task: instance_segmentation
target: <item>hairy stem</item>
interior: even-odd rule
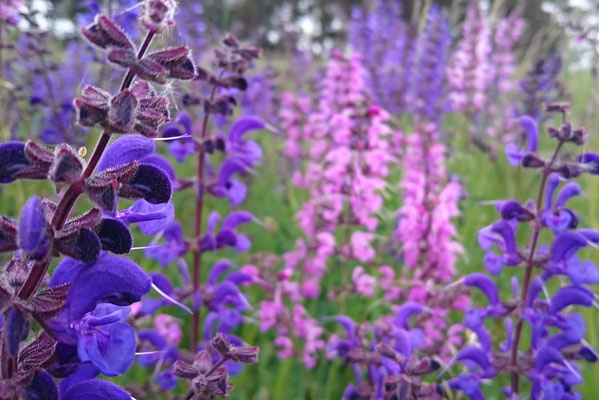
[[[206,111],[204,116],[200,133],[200,148],[198,153],[197,180],[197,188],[194,227],[194,237],[196,241],[200,239],[202,234],[202,227],[205,190],[204,183],[205,156],[206,154],[203,144],[208,135],[208,124],[210,116],[210,112]],[[193,288],[192,301],[195,301],[196,295],[199,289],[202,270],[202,251],[199,247],[194,251],[193,258]],[[201,305],[193,306],[192,327],[190,343],[190,350],[195,353],[199,341],[199,337],[201,314]],[[217,87],[215,84],[212,88],[209,100],[210,102],[215,98]]]
[[[543,169],[541,182],[539,188],[536,201],[536,216],[533,222],[533,230],[529,247],[529,253],[526,262],[526,269],[520,301],[520,308],[525,304],[531,282],[534,263],[534,257],[538,243],[540,232],[542,228],[540,218],[540,213],[548,177],[551,173],[551,169],[557,158],[559,152],[564,142],[560,140],[550,160]],[[516,328],[513,343],[511,350],[511,387],[514,394],[519,394],[518,350],[524,321],[520,315]]]

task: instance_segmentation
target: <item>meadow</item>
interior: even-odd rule
[[[17,12],[0,8],[1,49],[0,124],[0,213],[12,219],[0,227],[0,258],[6,266],[0,278],[0,304],[2,337],[0,399],[203,399],[207,398],[256,399],[594,399],[599,385],[597,295],[581,299],[563,289],[596,291],[597,240],[589,230],[599,229],[599,184],[591,154],[599,153],[596,72],[580,63],[578,41],[563,33],[562,43],[531,49],[514,37],[512,46],[501,48],[500,21],[515,21],[521,9],[484,2],[448,7],[424,1],[407,23],[387,1],[367,4],[346,18],[349,34],[319,55],[266,49],[258,59],[258,50],[247,38],[195,32],[199,25],[184,14],[193,3],[150,0],[140,6],[108,1],[114,20],[101,21],[90,6],[74,18],[88,41],[63,38],[36,26],[24,5],[15,0]],[[551,178],[577,190],[561,211],[577,221],[558,231],[550,221],[543,191]],[[497,228],[492,240],[500,254],[499,272],[482,243],[485,228],[500,223],[513,229],[518,247],[514,252]],[[527,147],[526,154],[541,165],[509,164],[505,152],[511,141]],[[28,303],[48,288],[66,290],[50,300],[59,305],[45,314]],[[479,272],[491,277],[503,302],[494,305],[490,293],[468,280]],[[568,135],[549,137],[547,127],[563,128],[566,115],[573,128],[584,127],[584,144]],[[27,365],[26,345],[42,337],[46,358]],[[119,257],[95,283],[80,278],[109,257]],[[97,218],[65,233],[70,217],[99,209]],[[31,39],[45,40],[57,49],[56,55],[30,44],[21,52],[14,49]],[[559,52],[561,59],[557,73],[534,69]],[[501,347],[513,334],[512,322],[525,321],[519,343]],[[532,146],[526,122],[538,124],[539,146]],[[10,143],[33,140],[50,150],[13,147]],[[45,271],[27,297],[22,290],[41,268]],[[74,320],[73,314],[87,294],[94,302]],[[85,95],[87,83],[103,87],[108,95]],[[560,259],[558,247],[569,245],[573,237],[582,242]],[[238,218],[232,225],[214,220],[214,211]],[[494,56],[510,53],[503,76]],[[218,275],[209,268],[229,259],[230,268]],[[89,329],[86,324],[108,315],[115,319]],[[26,271],[17,285],[12,274],[17,263]],[[577,312],[584,325],[573,334],[570,330]],[[570,269],[587,262],[576,282]],[[519,294],[539,283],[532,300]],[[402,306],[414,307],[407,319],[400,321]],[[480,325],[465,318],[484,311]],[[136,265],[119,275],[126,258]],[[473,18],[449,22],[459,12]],[[503,201],[515,199],[513,215]],[[555,345],[563,330],[567,345]],[[122,39],[118,25],[135,40]],[[93,386],[105,378],[116,385]],[[476,50],[483,37],[490,47]],[[216,339],[230,341],[223,351]],[[138,278],[145,289],[132,288]]]

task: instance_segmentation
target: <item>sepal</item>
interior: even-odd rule
[[[89,40],[93,44],[105,50],[109,46],[120,48],[133,50],[135,47],[130,39],[118,25],[108,17],[105,15],[97,14],[93,23],[81,29],[85,38]]]
[[[79,180],[85,167],[85,161],[79,156],[77,151],[72,147],[66,144],[62,144],[57,146],[54,153],[54,161],[50,170],[50,179],[57,183],[73,183]]]

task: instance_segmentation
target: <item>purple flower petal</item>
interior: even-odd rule
[[[155,143],[152,139],[139,135],[126,135],[110,144],[104,152],[102,157],[98,165],[98,171],[100,172],[127,164],[133,161],[139,161],[148,156],[152,155],[155,151]]]
[[[229,141],[235,143],[240,143],[244,134],[252,130],[260,130],[265,128],[264,122],[260,119],[256,117],[250,116],[244,116],[234,123],[229,133]]]
[[[47,224],[40,198],[37,196],[32,196],[25,204],[22,209],[19,219],[18,240],[19,247],[30,257],[34,259],[41,259],[45,257],[48,251],[50,243]]]
[[[53,377],[42,369],[34,373],[33,378],[26,389],[26,400],[59,400],[58,389]]]
[[[61,400],[79,400],[83,399],[90,400],[131,400],[131,395],[116,385],[106,380],[88,380],[76,384],[70,387]]]
[[[589,308],[593,302],[593,292],[585,287],[581,286],[567,286],[559,289],[553,296],[551,300],[550,312],[554,314],[559,312],[564,308],[571,305],[581,305]]]
[[[231,262],[227,260],[220,260],[214,264],[210,270],[207,282],[210,285],[215,285],[217,281],[224,272],[232,268]]]
[[[538,130],[536,122],[529,116],[524,115],[519,118],[519,124],[524,130],[526,134],[528,147],[529,152],[536,152],[538,145]]]
[[[578,184],[574,182],[569,182],[561,189],[558,195],[556,202],[555,207],[559,208],[563,207],[568,200],[573,197],[582,194],[582,189]]]
[[[512,142],[507,144],[505,148],[505,152],[507,159],[509,163],[512,167],[516,167],[520,164],[526,153],[515,144]]]
[[[464,283],[466,286],[478,288],[488,299],[491,305],[495,306],[499,304],[499,296],[497,288],[495,284],[487,275],[480,273],[474,273],[469,275],[464,278]]]
[[[551,247],[551,253],[553,261],[558,262],[566,261],[572,257],[580,248],[587,246],[587,239],[583,234],[572,232],[567,232],[557,237],[556,237]]]
[[[78,321],[87,313],[93,310],[98,302],[107,302],[118,305],[128,305],[140,300],[142,296],[151,290],[151,279],[141,268],[131,261],[123,257],[103,253],[94,264],[87,265],[67,258],[58,265],[50,281],[50,287],[55,287],[67,283],[71,284],[65,303],[65,307],[61,313],[66,313],[68,321]]]

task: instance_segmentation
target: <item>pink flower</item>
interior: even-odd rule
[[[156,329],[170,344],[177,345],[179,344],[182,338],[182,332],[179,326],[179,322],[173,317],[169,315],[164,314],[160,314],[155,317],[154,322]]]
[[[278,348],[277,354],[280,359],[285,359],[293,356],[294,352],[293,347],[293,343],[289,337],[285,336],[278,336],[274,341],[275,346]]]
[[[361,262],[367,262],[375,257],[375,252],[370,243],[374,236],[372,233],[357,231],[352,234],[351,239],[351,253],[354,258]]]
[[[352,275],[352,280],[354,287],[355,292],[363,295],[368,297],[372,297],[375,291],[376,279],[372,276],[365,273],[363,266],[358,266],[353,269]]]

